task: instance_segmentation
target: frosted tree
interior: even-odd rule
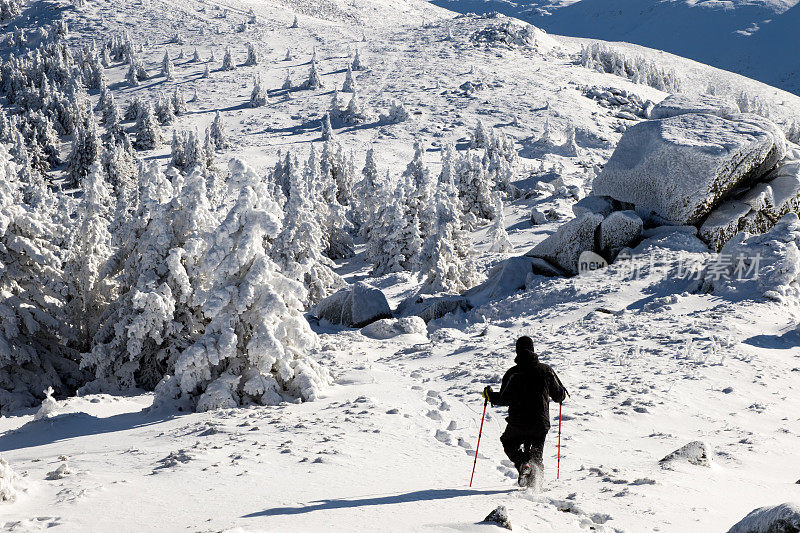
[[[290,28],[297,28],[299,27],[299,23],[297,15],[295,15],[293,21],[292,26],[291,24]]]
[[[250,42],[246,43],[247,53],[247,58],[244,64],[246,66],[254,66],[259,63],[259,59],[255,48]]]
[[[374,148],[369,148],[366,154],[365,164],[362,170],[362,178],[356,185],[354,189],[353,199],[354,209],[353,216],[358,226],[360,235],[366,239],[369,235],[372,225],[371,221],[375,208],[374,204],[377,199],[379,189],[378,184],[379,179],[377,165],[375,159]]]
[[[340,120],[348,124],[360,124],[369,120],[369,114],[361,102],[356,90],[353,90],[349,103],[345,110],[341,113]]]
[[[227,136],[224,130],[224,125],[222,117],[219,111],[216,111],[215,117],[209,129],[210,136],[216,150],[225,150],[228,146]]]
[[[316,61],[312,60],[311,63],[308,77],[303,87],[306,89],[313,90],[317,89],[324,88],[324,85],[321,79],[318,69]]]
[[[303,283],[308,293],[307,303],[313,305],[345,285],[343,279],[333,271],[333,262],[323,254],[325,241],[322,229],[315,214],[308,182],[314,179],[313,165],[317,165],[313,152],[301,175],[296,165],[289,168],[290,190],[283,217],[283,227],[272,247],[271,255],[286,276]]]
[[[161,125],[171,125],[175,120],[175,116],[171,100],[169,97],[162,93],[160,93],[156,101],[154,112],[158,120]]]
[[[417,218],[421,237],[425,239],[432,232],[433,219],[435,215],[432,200],[434,185],[429,172],[423,161],[424,148],[421,142],[414,142],[414,156],[407,166],[401,177],[408,183],[408,192],[406,196],[406,210],[408,218]]]
[[[355,92],[356,85],[353,76],[352,69],[350,63],[347,66],[346,76],[342,88],[342,92]]]
[[[129,86],[133,87],[137,87],[140,83],[139,79],[137,75],[136,65],[132,61],[129,65],[127,72],[125,76],[125,79]]]
[[[79,126],[75,134],[75,138],[69,158],[69,163],[67,171],[67,176],[68,182],[75,185],[80,184],[83,179],[87,175],[92,164],[97,161],[102,151],[102,144],[98,134],[96,124],[93,116],[85,114],[83,120],[79,121]]]
[[[422,240],[419,233],[419,220],[415,213],[409,217],[405,209],[407,200],[405,192],[409,186],[406,179],[400,179],[393,187],[387,171],[387,176],[381,186],[380,202],[377,207],[367,242],[366,255],[373,266],[372,273],[377,276],[405,270],[416,271],[419,267],[419,253],[422,246]]]
[[[260,75],[256,75],[254,78],[254,86],[250,98],[250,107],[261,107],[268,104],[269,100],[268,94],[266,88],[264,88],[262,84],[262,80]]]
[[[0,409],[4,412],[35,405],[44,397],[44,390],[51,386],[59,396],[72,393],[83,379],[77,363],[77,353],[66,346],[73,336],[65,310],[62,253],[56,243],[62,238],[63,228],[58,222],[56,211],[34,209],[22,201],[20,184],[17,180],[18,167],[12,162],[4,146],[0,145],[0,318]],[[34,201],[43,208],[50,202]],[[45,188],[40,190],[41,195],[48,193]]]
[[[488,145],[489,137],[483,124],[479,118],[476,125],[476,126],[471,136],[470,141],[470,147],[475,149],[480,148],[484,148]]]
[[[68,308],[77,339],[77,347],[82,353],[91,350],[91,340],[96,330],[99,318],[112,296],[112,287],[110,281],[100,277],[106,262],[110,257],[112,241],[109,229],[113,213],[111,209],[112,203],[111,188],[106,179],[104,168],[99,160],[92,164],[86,177],[82,183],[82,196],[78,205],[74,230],[69,248],[70,255],[64,268],[70,296]]]
[[[197,48],[195,46],[193,53],[192,59],[191,61],[195,63],[200,63],[201,59],[200,54]]]
[[[188,110],[182,91],[181,92],[180,87],[176,86],[171,96],[171,102],[173,111],[176,116],[180,116],[186,114]]]
[[[169,81],[174,80],[174,65],[169,55],[169,51],[165,51],[162,61],[162,75]]]
[[[163,139],[162,132],[155,115],[152,105],[148,101],[145,105],[142,112],[137,120],[137,133],[136,140],[134,144],[137,149],[144,150],[151,150],[162,144]]]
[[[221,68],[222,71],[233,71],[236,67],[232,57],[231,47],[227,47],[225,51]]]
[[[288,69],[287,68],[286,75],[286,76],[282,85],[282,89],[287,91],[292,89],[294,87],[293,86],[290,73]]]
[[[109,262],[106,275],[116,275],[120,288],[119,295],[109,306],[101,319],[91,352],[84,355],[82,364],[94,371],[95,381],[86,387],[85,391],[138,387],[152,390],[166,375],[172,375],[177,356],[201,335],[205,323],[193,301],[200,259],[206,249],[205,237],[215,224],[207,196],[206,181],[201,171],[193,172],[185,178],[177,172],[173,173],[173,184],[159,170],[157,162],[142,169],[139,176],[140,201],[129,228],[123,229],[130,235]]]
[[[284,61],[290,61],[294,58],[293,57],[289,48],[287,48],[286,53],[284,57]]]
[[[329,141],[333,140],[334,136],[333,127],[332,128],[330,113],[326,113],[321,120],[321,136],[323,141]]]
[[[266,194],[256,183],[243,188],[226,218],[211,235],[213,240],[201,266],[206,281],[196,298],[207,324],[201,336],[177,357],[174,377],[163,380],[157,391],[161,396],[190,398],[199,411],[249,404],[274,405],[289,397],[312,401],[328,381],[327,374],[307,355],[317,347],[317,339],[303,315],[305,294],[302,284],[284,276],[267,254],[263,243],[278,233],[280,227],[277,204],[264,205]]]
[[[392,99],[388,113],[380,115],[380,122],[387,124],[393,124],[403,122],[408,120],[412,117],[403,104]]]
[[[351,63],[351,68],[353,71],[357,71],[366,70],[360,58],[360,54],[358,49],[356,49],[353,59]]]
[[[490,253],[506,253],[511,251],[512,247],[508,237],[505,225],[505,219],[503,209],[503,202],[499,191],[496,191],[493,196],[494,198],[494,217],[489,228],[488,236],[491,240]]]
[[[427,274],[420,291],[436,293],[445,292],[460,292],[474,286],[479,280],[473,259],[472,244],[468,234],[461,224],[461,209],[458,203],[458,196],[453,183],[438,186],[434,199],[436,215],[432,233],[426,241],[421,254],[421,271]]]
[[[455,163],[456,187],[467,217],[467,226],[471,229],[483,221],[491,220],[494,214],[492,195],[492,185],[486,169],[479,154],[472,152],[460,157]]]
[[[204,71],[202,75],[203,78],[209,78],[210,76],[210,70],[208,64],[206,64],[204,68]]]

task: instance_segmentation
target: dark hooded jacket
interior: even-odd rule
[[[550,428],[549,402],[551,398],[554,402],[562,403],[567,392],[551,367],[538,361],[538,357],[533,351],[519,350],[515,359],[516,365],[507,371],[502,380],[501,389],[497,392],[491,392],[489,399],[493,406],[508,406],[508,416],[506,420],[510,425],[521,426],[529,430],[547,432]]]

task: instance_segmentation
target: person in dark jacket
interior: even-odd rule
[[[515,365],[507,371],[502,380],[500,389],[497,393],[488,386],[484,389],[483,396],[494,406],[508,406],[507,428],[500,439],[506,454],[519,471],[519,485],[527,485],[532,482],[531,475],[534,466],[541,472],[543,468],[542,455],[545,438],[550,428],[550,419],[549,404],[550,399],[561,404],[567,395],[567,391],[551,367],[539,361],[531,337],[524,336],[517,339]]]

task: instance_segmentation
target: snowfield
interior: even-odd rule
[[[424,1],[348,0],[88,0],[78,7],[62,1],[32,0],[5,26],[4,35],[66,19],[70,32],[66,42],[77,49],[127,33],[150,77],[131,86],[128,65],[115,61],[104,71],[115,102],[123,112],[136,97],[150,103],[180,87],[188,109],[162,128],[165,141],[155,149],[136,151],[161,187],[159,194],[184,179],[162,174],[170,163],[172,130],[202,133],[220,116],[228,142],[213,154],[222,176],[234,156],[248,163],[231,165],[225,224],[238,248],[204,256],[198,275],[214,279],[202,293],[209,322],[222,293],[258,303],[242,311],[232,299],[217,316],[258,324],[261,344],[237,355],[240,365],[291,366],[298,394],[288,395],[266,370],[254,398],[266,405],[238,406],[224,380],[191,358],[186,373],[208,390],[206,413],[191,394],[158,374],[150,390],[107,391],[102,383],[68,398],[38,395],[43,405],[13,409],[0,415],[0,527],[7,531],[428,531],[489,531],[498,526],[482,521],[495,507],[505,506],[514,531],[726,531],[755,509],[800,501],[800,288],[800,259],[773,244],[793,245],[783,233],[752,240],[786,262],[773,274],[780,295],[764,299],[764,287],[736,289],[685,269],[717,257],[689,232],[647,232],[633,259],[570,278],[527,274],[522,291],[500,287],[474,297],[475,306],[423,324],[420,318],[385,319],[358,330],[318,320],[299,296],[301,283],[260,248],[278,223],[258,183],[289,150],[302,162],[323,149],[322,128],[334,94],[352,75],[364,116],[332,122],[333,133],[360,175],[370,148],[380,177],[399,184],[407,164],[418,156],[434,177],[442,170],[440,151],[450,145],[462,156],[475,141],[477,124],[511,139],[518,158],[510,185],[519,193],[491,196],[501,223],[477,223],[465,233],[480,281],[495,265],[526,253],[574,216],[572,206],[587,193],[626,129],[638,123],[668,92],[580,64],[587,40],[550,35],[498,16],[460,16]],[[503,409],[488,408],[472,487],[468,487],[481,417],[483,386],[498,386],[520,335],[531,335],[542,361],[554,367],[571,396],[563,403],[560,472],[556,480],[558,405],[551,405],[552,427],[545,446],[545,478],[541,491],[522,490],[498,440],[505,426]],[[743,94],[791,137],[800,121],[800,98],[762,83],[662,52],[627,44],[607,43],[608,49],[689,94],[711,93],[740,102]],[[418,272],[397,271],[374,277],[363,235],[356,235],[352,257],[316,261],[336,271],[317,286],[321,294],[361,280],[383,291],[392,310],[413,309],[427,279]],[[225,319],[209,328],[191,353],[211,359],[225,351]],[[286,357],[266,365],[259,346],[286,348]],[[250,105],[256,76],[267,92],[265,105]],[[318,66],[321,89],[302,89],[312,65]],[[671,453],[695,441],[706,459]],[[69,191],[64,165],[53,168],[50,177]],[[172,63],[172,81],[160,74],[165,50]],[[316,230],[310,222],[297,228],[297,243]],[[257,64],[246,66],[247,42],[258,55]],[[185,179],[188,196],[200,180],[190,174]],[[216,266],[233,269],[227,277],[213,278]],[[221,70],[228,47],[235,69]],[[380,190],[366,210],[380,210]],[[356,50],[364,70],[351,69]],[[162,401],[171,386],[177,403]],[[247,241],[245,229],[255,227],[257,237]],[[272,315],[276,300],[289,309]],[[509,247],[498,243],[504,229]],[[342,109],[352,96],[342,92]]]

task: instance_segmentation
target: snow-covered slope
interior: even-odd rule
[[[703,264],[710,252],[675,250],[678,236],[658,236],[639,251],[656,253],[637,266],[637,279],[622,265],[571,279],[531,278],[526,290],[429,323],[427,330],[385,339],[310,321],[321,342],[315,357],[335,380],[315,401],[189,413],[164,406],[148,412],[154,393],[89,394],[64,400],[40,412],[25,408],[0,418],[0,454],[16,476],[13,503],[0,502],[0,526],[11,531],[134,531],[486,531],[482,519],[499,505],[506,505],[515,531],[707,531],[727,529],[754,508],[800,499],[800,458],[797,454],[800,369],[799,302],[736,301],[700,291],[697,281],[679,275],[679,266]],[[371,118],[360,125],[337,125],[334,135],[361,168],[367,148],[374,148],[378,170],[396,182],[414,152],[413,141],[424,140],[423,164],[439,172],[439,148],[452,142],[463,155],[476,122],[512,137],[521,159],[513,179],[524,195],[506,200],[505,223],[513,250],[491,254],[487,225],[470,232],[480,274],[507,257],[523,254],[571,217],[575,197],[588,191],[595,167],[608,160],[623,130],[641,118],[590,94],[627,94],[630,101],[659,102],[667,93],[579,65],[582,39],[538,34],[528,47],[477,40],[505,27],[503,18],[461,17],[422,1],[88,0],[82,8],[39,0],[9,26],[31,28],[62,16],[70,22],[72,46],[89,45],[125,31],[144,48],[139,54],[152,74],[158,72],[165,50],[175,61],[174,82],[157,75],[133,88],[125,82],[126,64],[105,68],[115,100],[123,107],[137,96],[147,100],[178,85],[194,102],[164,131],[204,129],[220,112],[231,146],[215,158],[243,157],[263,176],[287,147],[303,160],[320,140],[320,121],[347,75],[348,52],[357,49],[366,69],[353,74]],[[554,367],[572,395],[564,404],[560,479],[556,479],[555,428],[545,448],[545,482],[541,493],[518,490],[513,466],[505,460],[499,440],[504,427],[503,409],[488,410],[473,487],[468,487],[486,383],[496,385],[511,363],[514,340],[524,333],[532,336],[543,360]],[[787,125],[800,111],[800,98],[749,79],[659,51],[632,45],[611,45],[614,52],[651,61],[679,76],[686,92],[755,96],[776,121]],[[422,279],[406,271],[373,278],[359,239],[355,257],[336,262],[336,271],[349,282],[365,280],[384,291],[393,310],[417,292]],[[667,454],[697,439],[708,444],[710,466],[658,463]],[[315,52],[325,89],[282,91],[287,72],[296,88],[307,76]],[[412,119],[395,124],[378,121],[395,99],[407,107]],[[270,104],[254,108],[248,104],[256,73],[269,90]],[[164,168],[169,162],[168,146],[136,153]],[[262,58],[258,65],[244,67],[245,42],[252,42]],[[230,72],[218,69],[229,45],[239,66]],[[534,207],[545,218],[540,225],[529,223]],[[203,62],[189,61],[196,46]],[[206,59],[216,56],[205,78]]]
[[[437,0],[435,4],[461,12],[479,12],[496,11],[521,18],[557,34],[634,43],[666,51],[725,69],[740,73],[795,93],[800,92],[796,72],[798,63],[794,52],[797,48],[797,2],[793,0],[756,2],[744,1],[728,1],[646,0],[580,0],[576,2],[529,2]]]

